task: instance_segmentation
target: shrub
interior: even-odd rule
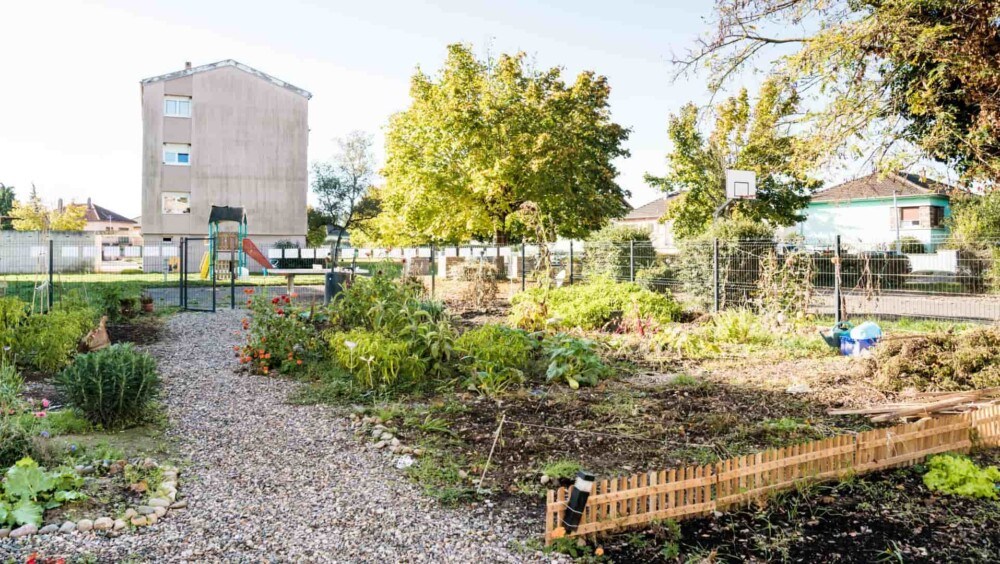
[[[108,428],[115,428],[140,421],[159,394],[160,384],[155,361],[152,356],[135,350],[131,344],[116,344],[102,350],[77,356],[71,365],[61,372],[56,380],[56,386],[65,396],[69,405],[77,409],[90,421]]]
[[[63,368],[76,352],[80,340],[95,326],[95,312],[88,308],[57,308],[47,314],[32,315],[27,318],[18,331],[17,340],[14,350],[20,359],[28,365],[42,371],[53,372]]]
[[[106,315],[112,323],[118,322],[135,317],[139,310],[138,304],[141,293],[140,287],[135,284],[112,283],[97,286],[96,293],[96,301],[101,315]]]
[[[441,311],[437,320],[424,306],[424,302],[417,303],[411,302],[403,310],[403,315],[406,320],[405,324],[398,334],[408,345],[411,352],[425,363],[429,375],[436,377],[444,376],[451,370],[450,365],[456,337],[456,333],[449,319]]]
[[[83,484],[83,479],[70,468],[62,467],[47,471],[30,458],[23,458],[7,470],[2,486],[2,496],[0,496],[0,523],[12,526],[32,524],[37,527],[41,525],[44,511],[61,505],[66,502],[83,499],[87,497],[78,490]]]
[[[32,449],[32,443],[28,431],[21,426],[16,417],[0,415],[0,468],[6,468],[31,453]],[[0,524],[4,520],[0,518]]]
[[[309,360],[318,348],[318,335],[312,323],[312,316],[310,312],[292,305],[290,297],[286,295],[271,298],[265,295],[257,295],[250,299],[251,317],[244,320],[243,326],[246,331],[246,342],[240,353],[241,363],[248,364],[259,373],[267,374],[272,370],[277,369],[286,374],[291,374],[303,368],[305,360]]]
[[[558,326],[588,329],[598,329],[618,320],[628,311],[661,323],[666,323],[678,318],[682,310],[670,295],[653,293],[634,283],[618,283],[607,280],[596,280],[585,284],[580,284],[551,289],[535,288],[516,294],[512,299],[511,321],[517,326],[529,330],[540,330],[551,324],[544,315],[550,316]]]
[[[595,349],[595,343],[591,340],[572,337],[564,334],[556,334],[546,339],[543,343],[544,352],[548,359],[549,363],[546,374],[546,381],[550,383],[557,382],[565,382],[573,389],[577,389],[580,385],[595,386],[600,379],[610,374],[610,370],[601,360]]]
[[[399,329],[406,322],[401,310],[410,302],[419,302],[423,294],[423,286],[405,280],[397,281],[381,275],[376,275],[368,278],[356,278],[353,284],[338,295],[331,305],[331,311],[345,329],[361,328],[392,331]]]
[[[0,356],[0,416],[4,416],[13,410],[17,409],[21,403],[20,396],[24,382],[22,377],[17,370],[13,360],[9,360]]]
[[[583,273],[586,278],[605,278],[615,280],[629,280],[630,270],[633,266],[637,271],[652,266],[657,258],[652,247],[649,229],[625,225],[610,225],[590,235],[585,245],[585,255],[583,261]]]
[[[9,297],[0,297],[0,356],[13,356],[12,350],[16,340],[18,327],[23,323],[27,316],[27,304],[23,301],[16,297],[11,296]]]
[[[717,222],[705,235],[682,240],[678,244],[679,254],[676,261],[678,277],[686,293],[690,294],[703,308],[712,303],[714,291],[713,287],[714,239],[719,238],[719,277],[721,289],[720,296],[725,304],[736,305],[750,301],[756,284],[762,253],[773,249],[775,245],[772,240],[774,235],[773,229],[765,224],[744,219],[728,219]]]
[[[926,253],[926,248],[923,242],[912,236],[905,236],[900,239],[900,252],[904,254],[922,254]]]
[[[717,343],[738,344],[767,344],[773,341],[773,336],[762,323],[759,317],[750,310],[741,308],[723,311],[713,315],[711,321],[706,328],[712,341]]]
[[[947,454],[933,456],[928,463],[929,470],[923,477],[923,482],[928,489],[947,494],[978,498],[998,500],[996,481],[1000,483],[1000,470],[995,466],[981,468],[968,458]]]
[[[647,267],[637,270],[635,278],[636,283],[646,289],[656,292],[664,292],[670,289],[670,287],[678,282],[678,274],[675,266],[666,259],[657,259],[657,261]]]
[[[346,332],[333,332],[327,337],[338,365],[351,374],[357,384],[367,390],[384,391],[404,391],[418,386],[423,383],[427,368],[424,362],[416,355],[411,352],[409,343],[383,334],[362,329],[356,329]]]
[[[524,331],[500,325],[486,325],[465,332],[456,341],[455,348],[462,357],[463,370],[468,377],[467,385],[488,396],[492,396],[523,383],[536,345],[536,341]]]

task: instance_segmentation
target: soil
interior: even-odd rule
[[[606,559],[621,564],[639,562],[673,562],[702,558],[731,562],[789,561],[794,562],[987,562],[1000,560],[1000,501],[936,495],[922,484],[922,466],[882,472],[839,483],[822,485],[776,496],[763,506],[680,523],[681,539],[673,543],[659,539],[649,532],[618,535],[602,542]],[[1000,463],[1000,451],[993,450],[974,455],[978,464]]]
[[[492,459],[484,486],[536,502],[543,491],[540,485],[541,470],[547,463],[564,460],[584,463],[587,470],[607,476],[694,464],[706,464],[719,459],[843,433],[846,429],[859,430],[870,428],[865,419],[825,416],[825,405],[808,402],[790,394],[710,383],[679,380],[656,388],[639,387],[627,382],[605,382],[598,386],[574,391],[564,387],[536,388],[498,401],[475,395],[465,395],[437,401],[429,406],[430,416],[445,420],[452,436],[444,447],[476,463],[475,472],[489,454],[501,415],[506,415],[504,429]],[[399,436],[405,445],[436,440],[436,436],[398,418],[388,423],[399,426]],[[420,414],[413,421],[422,421]]]
[[[156,342],[159,338],[163,323],[160,318],[149,315],[140,315],[121,323],[110,323],[106,325],[111,343],[132,343],[136,345],[147,345]]]

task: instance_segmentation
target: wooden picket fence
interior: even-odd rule
[[[929,456],[945,452],[968,452],[974,440],[982,446],[1000,446],[1000,406],[993,406],[976,411],[940,417],[849,435],[844,435],[721,461],[717,464],[643,473],[595,481],[579,526],[571,536],[581,536],[641,525],[663,519],[677,520],[707,515],[712,512],[726,510],[792,487],[801,482],[839,479],[845,476],[916,464]],[[569,487],[548,492],[545,525],[546,544],[565,534],[562,523],[569,496]]]

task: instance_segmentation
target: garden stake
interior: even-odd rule
[[[481,493],[482,489],[482,484],[485,478],[493,453],[500,437],[502,428],[506,418],[505,412],[502,416],[497,428],[493,442],[486,462],[484,465],[483,471],[476,491]]]
[[[581,519],[595,479],[594,475],[582,470],[577,473],[576,480],[570,492],[570,497],[566,507],[563,520],[563,525],[567,534],[577,531]]]

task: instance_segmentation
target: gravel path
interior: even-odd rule
[[[179,561],[484,562],[514,562],[546,560],[543,555],[514,547],[514,542],[538,534],[542,521],[515,523],[483,505],[448,510],[427,499],[392,466],[392,458],[358,442],[342,416],[328,406],[288,406],[283,399],[296,386],[292,382],[236,374],[232,348],[239,338],[233,334],[245,312],[225,310],[215,314],[188,313],[172,316],[160,341],[148,348],[157,358],[165,380],[172,438],[182,467],[180,491],[191,507],[173,512],[156,525],[117,537],[89,534],[35,536],[28,540],[0,540],[0,562],[36,551],[45,556],[93,556],[99,561]]]

